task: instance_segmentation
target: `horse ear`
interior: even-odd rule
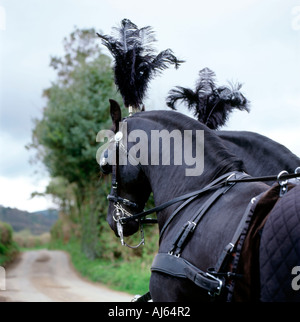
[[[121,109],[118,103],[114,100],[111,99],[109,100],[110,104],[110,112],[113,124],[113,130],[115,133],[118,132],[119,128],[119,121],[120,123],[122,118]]]

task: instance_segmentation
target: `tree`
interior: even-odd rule
[[[44,163],[52,178],[61,178],[68,184],[73,186],[78,215],[80,219],[84,252],[90,257],[95,257],[97,252],[92,244],[97,237],[97,227],[99,212],[99,198],[101,193],[100,185],[104,186],[99,180],[99,172],[96,160],[96,153],[98,148],[95,138],[100,129],[111,128],[108,104],[110,97],[120,101],[114,82],[110,58],[102,53],[98,45],[99,40],[94,29],[85,29],[81,30],[76,28],[69,37],[64,39],[64,45],[65,53],[64,57],[52,57],[50,65],[57,73],[57,79],[43,94],[47,101],[41,120],[35,120],[31,143],[30,147],[37,150],[37,157]],[[53,191],[53,185],[47,190],[57,197],[60,193]]]

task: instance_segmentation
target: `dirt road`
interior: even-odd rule
[[[61,251],[38,250],[40,251],[34,251],[24,252],[17,263],[8,268],[6,272],[6,291],[0,291],[0,302],[88,302],[130,302],[133,296],[123,293],[110,290],[103,286],[89,282],[79,277],[72,267],[67,254]]]

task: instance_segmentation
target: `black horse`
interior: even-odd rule
[[[172,109],[174,103],[181,99],[187,101],[189,108],[195,106],[199,122],[178,113],[163,111],[138,113],[127,119],[120,129],[121,115],[120,108],[116,102],[111,102],[111,113],[116,135],[110,141],[113,153],[105,151],[101,158],[101,167],[106,173],[112,171],[112,188],[107,218],[111,227],[124,244],[124,237],[132,234],[139,230],[144,206],[152,190],[156,205],[164,205],[156,208],[160,233],[159,253],[153,262],[150,291],[154,301],[211,300],[210,296],[224,292],[223,283],[229,281],[222,275],[224,271],[231,281],[227,299],[237,297],[233,294],[232,285],[241,290],[247,288],[254,289],[255,299],[272,300],[277,291],[272,284],[272,267],[266,271],[269,258],[276,253],[276,245],[267,233],[259,228],[253,239],[261,239],[259,265],[255,266],[262,280],[251,284],[251,279],[235,280],[248,268],[237,264],[245,262],[245,252],[238,252],[231,262],[232,270],[226,263],[228,258],[227,254],[243,245],[249,245],[249,234],[245,235],[244,229],[252,223],[249,217],[254,207],[264,214],[264,201],[268,196],[274,205],[279,194],[283,196],[269,216],[266,223],[267,231],[276,232],[278,220],[278,209],[282,209],[284,200],[289,202],[294,200],[299,188],[286,193],[287,185],[277,186],[271,189],[265,183],[234,183],[232,178],[243,179],[246,171],[251,175],[262,175],[283,170],[294,170],[298,165],[298,159],[284,163],[280,155],[276,155],[277,164],[265,160],[266,154],[272,147],[266,144],[245,144],[251,135],[244,137],[239,134],[230,138],[209,129],[216,129],[225,123],[230,112],[236,108],[249,111],[248,102],[240,92],[240,84],[235,88],[223,87],[217,88],[214,83],[214,73],[208,69],[200,71],[200,79],[196,87],[196,92],[179,87],[172,93],[168,104]],[[145,27],[140,29],[128,19],[124,19],[119,28],[115,28],[118,32],[118,38],[99,34],[105,46],[111,51],[114,59],[115,82],[131,115],[134,107],[140,110],[150,78],[172,64],[177,68],[182,62],[175,57],[169,49],[155,56],[151,45],[154,40],[152,27]],[[292,246],[294,257],[292,263],[296,264],[300,256],[297,232],[293,235],[299,221],[299,207],[294,207],[293,220],[288,219],[284,221],[285,229],[283,237],[296,235]],[[151,137],[154,132],[168,134],[169,145],[164,146],[164,137],[154,145]],[[280,274],[284,281],[287,272],[280,270]],[[280,256],[291,252],[288,246]],[[173,134],[178,140],[169,140]],[[159,152],[152,153],[156,146]],[[294,287],[298,289],[297,278]],[[126,135],[132,138],[127,142]],[[286,153],[282,153],[283,157],[287,157]],[[185,141],[185,134],[189,140]]]
[[[123,205],[127,214],[141,212],[152,190],[155,204],[160,205],[176,197],[204,188],[214,180],[229,173],[242,173],[244,169],[243,162],[233,154],[229,152],[216,133],[200,123],[188,117],[173,111],[153,111],[138,113],[126,119],[128,133],[138,130],[143,130],[150,137],[153,130],[167,130],[169,134],[174,130],[179,130],[183,136],[185,130],[193,130],[193,147],[195,151],[195,130],[204,131],[204,172],[199,176],[186,176],[186,169],[191,168],[189,164],[177,165],[171,164],[167,166],[161,165],[151,165],[150,160],[151,143],[147,141],[149,153],[143,161],[140,155],[130,156],[142,161],[137,165],[132,164],[113,166],[114,176],[118,184],[117,189],[120,200],[130,200]],[[209,209],[182,250],[180,256],[204,272],[210,267],[214,267],[225,246],[229,243],[236,230],[251,199],[266,191],[269,187],[263,183],[238,183],[229,188]],[[211,300],[207,292],[193,283],[189,279],[171,276],[162,272],[152,271],[150,283],[150,292],[154,301],[187,301]],[[183,208],[178,215],[173,218],[170,224],[166,227],[166,223],[174,212],[182,203],[173,204],[158,213],[158,221],[160,232],[164,227],[164,231],[160,239],[159,254],[167,254],[172,248],[174,237],[212,195],[213,190],[201,195]],[[115,205],[117,199],[112,199],[115,203],[111,202],[108,210],[107,221],[116,234],[120,235]],[[122,225],[122,235],[129,236],[138,231],[140,222],[133,220]],[[115,129],[121,120],[121,113],[118,105],[114,102],[111,106],[111,113]],[[132,150],[133,143],[128,143],[127,150],[119,153],[129,157],[128,151]],[[134,209],[130,205],[135,205]]]

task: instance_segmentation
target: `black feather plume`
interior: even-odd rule
[[[114,58],[114,66],[115,82],[123,98],[126,107],[131,106],[141,110],[149,82],[153,77],[169,67],[169,65],[174,65],[176,70],[183,61],[176,58],[173,54],[172,50],[168,49],[156,55],[152,44],[156,41],[154,32],[150,26],[144,27],[140,29],[128,19],[123,19],[120,27],[113,28],[114,36],[110,36],[97,34],[102,40],[102,42],[109,50]]]
[[[240,90],[242,86],[241,84],[217,87],[215,83],[215,73],[208,68],[204,68],[199,73],[199,79],[196,84],[196,89],[194,90],[177,86],[176,88],[171,90],[167,98],[167,105],[172,109],[176,110],[176,104],[178,101],[182,101],[187,105],[188,109],[194,112],[194,116],[200,121],[212,129],[217,129],[224,125],[227,121],[230,113],[235,109],[244,110],[249,112],[249,101],[241,94]]]

